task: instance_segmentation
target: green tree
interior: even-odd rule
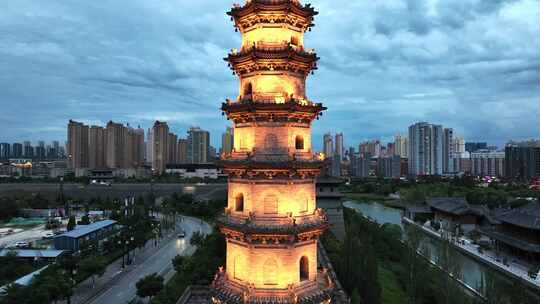
[[[405,230],[406,234],[405,251],[402,257],[403,268],[404,268],[406,277],[404,281],[405,283],[405,290],[410,304],[423,303],[423,297],[425,293],[425,286],[424,282],[428,281],[429,269],[427,262],[423,260],[423,258],[418,255],[418,252],[421,248],[423,238],[421,232],[413,225],[408,225]],[[423,252],[423,254],[429,256],[430,252]]]
[[[184,266],[186,261],[186,257],[179,255],[172,259],[172,263],[174,268],[176,272],[182,272]]]
[[[0,303],[5,304],[18,304],[23,303],[23,299],[27,296],[26,294],[27,290],[23,286],[16,284],[9,284],[5,290],[1,292]]]
[[[107,265],[105,260],[101,257],[97,257],[93,256],[85,259],[81,261],[80,266],[80,271],[83,273],[92,277],[92,284],[94,288],[95,286],[95,281],[96,277],[100,277],[101,276],[105,273]]]
[[[90,220],[88,214],[87,214],[85,215],[81,218],[80,224],[81,223],[83,225],[88,225],[90,224]]]
[[[466,300],[461,288],[455,280],[458,279],[462,279],[462,267],[460,263],[455,249],[452,248],[448,240],[441,240],[441,243],[439,259],[439,265],[442,269],[438,273],[438,285],[439,303],[442,304],[465,303]]]
[[[136,284],[137,292],[137,296],[143,298],[147,298],[147,297],[151,300],[153,296],[157,295],[164,287],[163,281],[163,277],[159,276],[155,273],[145,277],[139,280]]]
[[[67,231],[71,231],[75,228],[76,224],[76,220],[74,216],[73,215],[69,217],[69,220],[67,226]]]
[[[362,302],[359,294],[358,289],[355,288],[352,293],[351,298],[350,304],[361,304]]]
[[[202,234],[198,231],[197,231],[193,233],[191,238],[190,240],[190,244],[194,246],[200,246],[204,240],[204,235]]]

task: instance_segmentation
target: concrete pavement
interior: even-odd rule
[[[112,303],[119,304],[128,303],[136,297],[136,284],[141,278],[154,273],[161,275],[167,280],[173,276],[174,270],[171,261],[176,255],[191,255],[196,249],[188,243],[192,235],[195,231],[200,231],[206,234],[211,232],[211,226],[204,222],[198,219],[182,216],[177,224],[177,228],[181,228],[185,231],[186,235],[183,239],[178,239],[175,232],[168,235],[165,239],[161,241],[158,248],[154,248],[153,241],[150,241],[146,248],[136,254],[134,263],[123,270],[121,268],[122,259],[117,260],[109,266],[104,276],[97,280],[95,288],[92,288],[92,280],[89,279],[82,283],[76,288],[74,297],[72,297],[72,303],[77,304],[101,304]]]

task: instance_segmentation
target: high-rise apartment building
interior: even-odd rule
[[[168,157],[166,165],[167,164],[174,164],[178,163],[178,143],[177,145],[178,140],[178,136],[172,133],[169,133],[168,138]]]
[[[354,170],[352,170],[351,174],[356,177],[364,178],[365,177],[369,177],[371,164],[371,155],[368,153],[360,153],[358,157],[354,157],[354,167],[353,165]]]
[[[465,145],[465,150],[468,152],[475,152],[479,150],[484,150],[488,148],[487,143],[485,142],[466,142]]]
[[[89,130],[88,126],[84,125],[83,123],[70,120],[68,124],[67,148],[68,158],[68,167],[72,169],[88,168],[89,163],[88,152],[88,140]]]
[[[33,157],[42,160],[46,158],[46,151],[45,142],[41,140],[39,140],[37,145],[34,149],[34,153]]]
[[[128,125],[125,129],[126,143],[124,147],[125,158],[124,163],[125,168],[136,168],[140,167],[144,165],[144,155],[145,151],[144,138],[144,130],[139,127],[136,130]]]
[[[60,152],[61,152],[60,148],[60,144],[59,141],[53,141],[52,144],[52,152],[53,158],[59,158],[61,157]]]
[[[146,163],[151,164],[153,164],[153,157],[154,143],[153,128],[148,128],[147,132],[146,147]]]
[[[377,176],[385,178],[399,178],[401,175],[401,168],[402,158],[398,155],[393,155],[395,156],[379,157],[377,160]]]
[[[333,143],[333,139],[331,134],[325,134],[323,138],[323,152],[326,158],[330,158],[333,157],[333,148],[334,150]]]
[[[88,143],[89,147],[89,168],[97,169],[98,168],[106,168],[106,141],[107,137],[106,135],[106,131],[103,127],[99,126],[91,126],[89,129]]]
[[[464,153],[466,152],[465,145],[465,141],[463,137],[454,137],[453,142],[453,149],[454,153]]]
[[[402,158],[404,153],[403,148],[403,142],[405,138],[404,138],[399,134],[398,134],[394,136],[394,155],[401,156]]]
[[[188,161],[188,143],[187,139],[179,139],[178,142],[178,163],[182,164],[186,164]]]
[[[478,150],[478,151],[470,153],[471,163],[471,174],[475,176],[491,176],[500,177],[504,176],[504,170],[505,152],[500,152],[485,150]]]
[[[228,155],[232,153],[234,141],[233,128],[229,127],[228,126],[226,130],[222,135],[221,146],[221,153]]]
[[[193,127],[189,129],[187,141],[188,141],[188,162],[194,164],[200,164],[209,162],[210,135],[208,131],[203,130],[198,127]]]
[[[20,143],[13,143],[12,147],[11,156],[11,157],[15,158],[19,158],[23,157],[23,145]]]
[[[505,173],[508,178],[526,181],[531,180],[536,178],[540,178],[540,140],[530,140],[532,141],[518,142],[511,142],[506,145],[505,150]]]
[[[337,133],[335,136],[335,153],[337,156],[338,154],[341,161],[343,158],[344,146],[344,142],[343,133]]]
[[[25,158],[33,158],[34,156],[34,147],[32,146],[30,141],[24,141],[23,144],[23,154]]]
[[[359,145],[359,149],[360,153],[367,154],[365,153],[369,154],[374,157],[380,157],[381,155],[381,148],[382,150],[381,144],[379,140],[369,140],[371,141],[364,142]]]
[[[11,153],[11,147],[10,143],[0,143],[0,159],[6,159],[10,158],[12,154]]]
[[[168,153],[169,152],[168,147],[169,132],[169,128],[166,122],[156,121],[153,127],[153,159],[152,168],[157,174],[161,174],[165,172],[167,162],[169,158]]]
[[[119,168],[123,168],[127,167],[127,157],[126,153],[127,137],[127,129],[122,124],[109,121],[106,128],[106,161],[107,167],[112,169]]]
[[[453,147],[454,147],[453,129],[451,128],[444,128],[443,143],[443,173],[445,174],[454,173],[453,159],[452,157],[454,153]]]
[[[443,147],[444,137],[442,125],[435,125],[425,122],[421,122],[410,126],[409,129],[409,158],[408,163],[409,169],[408,171],[411,176],[423,175],[443,175]]]

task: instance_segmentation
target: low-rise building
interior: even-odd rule
[[[105,220],[86,225],[79,225],[73,230],[62,234],[55,237],[54,240],[55,249],[60,250],[78,251],[90,244],[94,244],[99,245],[113,235],[119,232],[117,222],[113,220]]]
[[[16,257],[21,259],[25,259],[33,261],[42,259],[47,261],[54,262],[58,261],[67,251],[61,250],[47,250],[25,249],[4,249],[0,251],[0,258],[12,254]]]
[[[219,178],[222,174],[221,170],[214,164],[169,164],[166,168],[166,173],[171,175],[175,175],[184,178],[192,178],[211,179],[215,179]]]
[[[540,201],[535,201],[522,207],[502,212],[495,217],[500,223],[497,227],[479,229],[481,233],[491,238],[499,250],[500,249],[506,250],[515,255],[520,256],[534,263],[540,262]]]
[[[428,200],[428,205],[433,213],[434,221],[441,223],[441,228],[448,232],[456,233],[458,229],[462,232],[469,232],[481,226],[487,226],[496,223],[490,215],[486,206],[470,206],[464,198],[460,197],[439,197],[437,198],[432,198]]]

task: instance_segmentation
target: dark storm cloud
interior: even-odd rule
[[[314,47],[321,58],[319,69],[308,81],[308,94],[314,100],[324,102],[330,109],[315,125],[314,134],[319,136],[328,131],[344,131],[349,146],[367,138],[388,139],[397,132],[405,132],[408,125],[417,120],[426,120],[451,126],[469,139],[484,139],[500,143],[509,138],[539,137],[535,121],[540,114],[540,42],[537,38],[540,33],[540,2],[533,0],[392,0],[385,1],[313,0],[313,4],[320,12],[316,19],[316,26],[306,37],[307,47]],[[222,59],[230,49],[238,47],[240,40],[225,12],[233,1],[213,0],[187,1],[183,0],[83,1],[45,1],[19,0],[3,8],[0,12],[0,141],[51,139],[64,139],[66,121],[71,118],[99,124],[112,120],[148,127],[156,119],[169,120],[175,132],[183,134],[190,125],[199,125],[212,131],[214,145],[218,144],[218,134],[227,122],[220,116],[219,105],[226,98],[235,98],[237,81]]]

